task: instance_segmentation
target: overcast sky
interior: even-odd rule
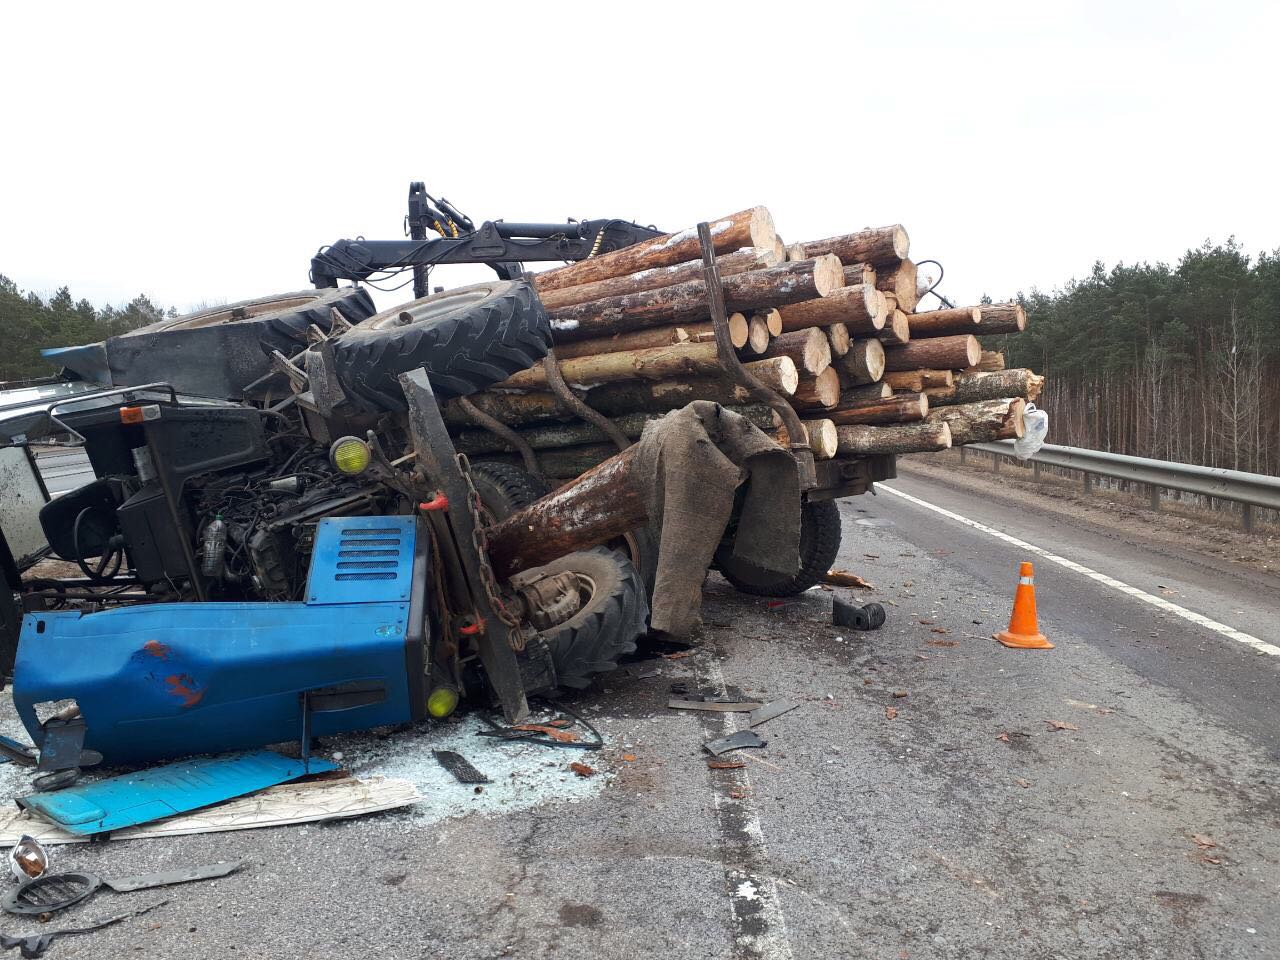
[[[915,259],[937,258],[947,267],[945,291],[959,302],[1054,286],[1088,271],[1093,261],[1174,260],[1186,247],[1235,235],[1249,252],[1280,247],[1280,188],[1277,184],[1280,3],[695,3],[259,3],[9,3],[0,15],[4,139],[0,142],[0,271],[24,288],[47,292],[63,284],[94,302],[123,302],[140,292],[178,309],[303,288],[315,248],[342,237],[399,238],[409,180],[422,179],[478,221],[619,217],[674,230],[756,204],[767,205],[786,241],[814,239],[870,225],[904,223]],[[439,270],[434,281],[452,286],[469,278]],[[408,295],[379,296],[384,308]]]

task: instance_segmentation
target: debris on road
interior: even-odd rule
[[[844,570],[830,569],[821,578],[823,583],[844,587],[873,590],[874,586],[861,577]]]
[[[1057,720],[1045,720],[1044,722],[1049,725],[1050,729],[1054,731],[1078,731],[1079,727],[1068,722]]]
[[[799,707],[799,702],[786,700],[780,700],[767,703],[752,711],[748,718],[748,726],[753,728]]]
[[[762,748],[767,744],[759,735],[750,730],[742,730],[730,735],[703,743],[703,748],[714,755],[719,756],[730,751],[746,748]]]
[[[492,783],[491,779],[481,772],[458,752],[450,750],[433,750],[432,754],[442,768],[449,772],[459,783],[468,785],[487,784]]]
[[[1025,789],[1029,789],[1032,785],[1032,781],[1020,777],[1013,780],[1019,786]]]
[[[577,776],[583,778],[594,776],[596,772],[594,768],[582,762],[575,761],[569,764],[569,769]]]
[[[17,880],[21,881],[41,877],[47,870],[50,863],[48,853],[38,841],[30,836],[24,835],[15,846],[10,849],[8,856],[11,874]]]
[[[905,690],[896,690],[891,693],[894,698],[905,698],[909,696],[909,691]]]
[[[225,877],[241,868],[243,861],[235,860],[196,867],[111,879],[87,872],[47,875],[26,881],[0,898],[0,906],[5,912],[17,915],[36,916],[57,912],[87,899],[103,886],[119,893],[132,892]]]
[[[90,921],[81,926],[39,933],[21,937],[0,933],[0,948],[7,950],[18,947],[24,960],[42,957],[54,940],[66,936],[86,934],[147,913],[169,902],[165,899],[136,910],[119,914],[96,921]]]
[[[710,769],[723,770],[738,769],[745,768],[745,762],[739,761],[723,761],[722,760],[707,760],[707,767]]]
[[[679,699],[673,698],[668,701],[667,707],[671,709],[694,710],[712,712],[750,712],[764,706],[759,701],[705,700]]]
[[[1191,838],[1198,848],[1205,850],[1215,848],[1219,845],[1213,840],[1205,835],[1196,834]]]
[[[882,605],[874,602],[859,606],[845,601],[838,597],[833,597],[832,612],[832,623],[837,626],[846,626],[861,631],[876,630],[886,622],[886,614]]]
[[[898,710],[891,706],[885,708],[885,715],[886,719],[891,720],[896,719],[898,715]]]

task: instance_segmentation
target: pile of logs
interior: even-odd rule
[[[951,446],[1022,436],[1024,403],[1037,397],[1043,380],[1026,369],[1004,369],[1003,355],[984,350],[976,337],[1020,332],[1026,315],[1018,304],[986,304],[962,308],[920,309],[923,294],[901,225],[867,229],[823,240],[787,245],[778,237],[768,211],[758,206],[711,223],[733,344],[748,373],[789,400],[801,417],[816,459],[947,450]],[[748,391],[729,376],[717,353],[697,232],[691,229],[538,274],[532,280],[551,318],[559,374],[581,401],[611,420],[609,425],[588,423],[552,390],[544,364],[525,370],[465,402],[447,402],[444,413],[460,452],[483,459],[512,459],[516,448],[481,424],[486,415],[515,430],[538,457],[541,472],[552,477],[573,477],[617,452],[618,437],[637,438],[647,421],[697,399],[715,400],[743,414],[783,442],[789,441],[774,410],[750,401]]]

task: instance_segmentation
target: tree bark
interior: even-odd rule
[[[792,331],[828,325],[838,322],[845,323],[851,334],[857,336],[874,334],[884,326],[883,297],[869,283],[857,286],[840,288],[824,298],[808,300],[779,308],[783,331]]]
[[[954,373],[949,369],[943,370],[921,369],[919,370],[886,372],[883,377],[884,381],[894,390],[902,391],[921,392],[929,388],[951,386],[954,382]]]
[[[630,294],[572,305],[556,311],[550,321],[556,343],[593,338],[649,327],[703,319],[708,314],[706,282],[697,280]],[[835,259],[830,257],[785,264],[770,269],[747,272],[724,278],[723,286],[727,308],[731,310],[746,310],[824,297],[843,285],[843,273]]]
[[[815,459],[827,460],[835,456],[837,444],[836,426],[830,419],[818,419],[816,420],[801,420],[802,424],[805,428],[809,443],[809,447],[814,454]],[[790,443],[787,431],[784,427],[773,431],[773,436],[785,448],[789,448]]]
[[[771,338],[778,336],[784,331],[781,314],[776,308],[770,308],[762,310],[756,311],[754,316],[763,320],[767,327]]]
[[[886,265],[877,270],[876,285],[879,290],[895,295],[899,309],[909,314],[914,310],[918,302],[917,283],[917,270],[914,262],[908,259],[903,259],[894,264]]]
[[[887,383],[883,381],[842,389],[840,395],[839,406],[843,407],[847,406],[851,407],[866,401],[877,401],[887,399],[893,395],[893,391]]]
[[[562,361],[588,356],[629,351],[688,343],[714,342],[715,336],[711,321],[697,323],[649,328],[605,337],[557,345],[555,351],[557,358]]]
[[[976,364],[981,354],[981,349],[976,338],[970,335],[913,340],[905,344],[886,346],[886,369],[892,371],[908,371],[924,368],[962,369]]]
[[[944,336],[985,333],[980,307],[963,307],[912,314],[909,319],[912,339],[916,340]]]
[[[846,263],[842,262],[847,286],[854,286],[866,283],[876,287],[878,279],[876,268],[869,263]]]
[[[1044,378],[1038,376],[1027,369],[1012,369],[1000,371],[960,374],[955,377],[953,394],[947,398],[931,398],[931,403],[938,405],[955,405],[1008,398],[1033,399],[1038,396]]]
[[[604,460],[570,483],[512,515],[488,531],[489,556],[497,577],[502,580],[521,570],[542,564],[577,550],[604,543],[645,522],[647,514],[642,493],[630,478],[636,446]],[[611,449],[601,448],[575,448],[558,467],[573,467],[570,457],[586,463],[594,454],[585,451]],[[576,476],[576,473],[550,473],[554,476]]]
[[[870,263],[878,268],[882,265],[889,265],[907,258],[909,253],[909,239],[906,231],[900,224],[883,227],[865,229],[856,233],[805,243],[804,250],[808,256],[827,253],[835,254],[844,263],[851,264],[861,262]]]
[[[698,260],[702,257],[697,228],[691,228],[538,274],[533,279],[534,288],[540,293],[637,273],[644,270]],[[729,253],[745,247],[774,249],[776,234],[771,216],[764,207],[755,207],[711,222],[712,243],[717,253]]]
[[[924,419],[929,411],[928,399],[922,394],[902,394],[878,401],[871,400],[857,402],[845,408],[843,404],[826,412],[826,416],[839,426],[858,424],[865,425],[890,424],[913,422]]]
[[[802,377],[791,399],[792,406],[799,410],[821,410],[833,407],[839,402],[840,392],[840,383],[839,376],[833,368],[829,367],[819,375]]]
[[[1017,398],[990,400],[967,404],[941,407],[929,413],[926,419],[933,423],[946,422],[951,429],[953,445],[959,446],[968,444],[1018,438],[1024,434],[1023,414],[1025,401]]]
[[[991,351],[983,350],[978,362],[963,372],[967,373],[999,371],[1005,369],[1005,358],[1003,354],[997,351]]]
[[[798,243],[794,244],[785,244],[786,261],[798,261],[807,259],[805,253],[803,244]]]
[[[587,387],[626,379],[664,380],[698,376],[714,376],[722,373],[723,367],[714,342],[680,344],[574,358],[560,362],[561,373],[570,385]],[[498,385],[499,389],[542,390],[547,384],[544,367],[540,364],[514,374]]]
[[[559,405],[555,397],[548,392],[525,393],[487,392],[472,394],[469,398],[479,409],[509,426],[549,421],[571,419],[572,415],[565,412]],[[445,423],[452,428],[474,426],[473,422],[455,402],[445,401],[441,407]]]
[[[1026,326],[1026,316],[1024,308],[1018,304],[994,304],[980,306],[981,320],[981,333],[992,334],[1005,334],[1022,332]]]
[[[747,389],[718,378],[700,378],[696,379],[653,382],[625,381],[603,385],[587,392],[584,399],[592,407],[609,416],[620,415],[635,411],[665,411],[682,407],[695,400],[710,400],[728,406],[753,402]],[[794,377],[794,364],[790,369]]]
[[[851,344],[850,331],[845,323],[835,323],[824,328],[827,336],[833,360],[845,356],[849,351]]]
[[[540,298],[548,311],[552,313],[565,306],[616,296],[620,296],[703,278],[703,265],[699,254],[697,259],[664,267],[659,267],[579,285],[539,291]],[[717,264],[722,276],[729,276],[753,270],[770,268],[781,264],[771,244],[765,248],[750,247],[717,257]]]
[[[875,455],[941,451],[949,448],[953,443],[947,422],[934,423],[927,420],[919,423],[888,426],[837,426],[838,455]]]
[[[887,321],[883,329],[874,335],[882,341],[885,346],[906,344],[912,340],[912,332],[908,315],[901,310],[894,308],[887,316]]]
[[[795,363],[789,356],[767,358],[757,361],[748,362],[743,365],[747,372],[764,385],[784,396],[790,396],[796,392],[800,381],[799,372]]]
[[[843,384],[848,385],[868,384],[880,380],[884,372],[886,357],[883,345],[878,339],[869,338],[854,341],[846,355],[834,362]]]
[[[831,365],[831,352],[828,339],[820,328],[811,328],[803,330],[785,332],[771,341],[765,354],[765,358],[789,357],[793,360],[799,372],[816,377]]]

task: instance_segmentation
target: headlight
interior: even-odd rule
[[[330,461],[334,468],[344,475],[353,476],[360,474],[369,466],[371,459],[370,449],[366,442],[356,437],[348,436],[337,440],[330,446],[329,457]]]

